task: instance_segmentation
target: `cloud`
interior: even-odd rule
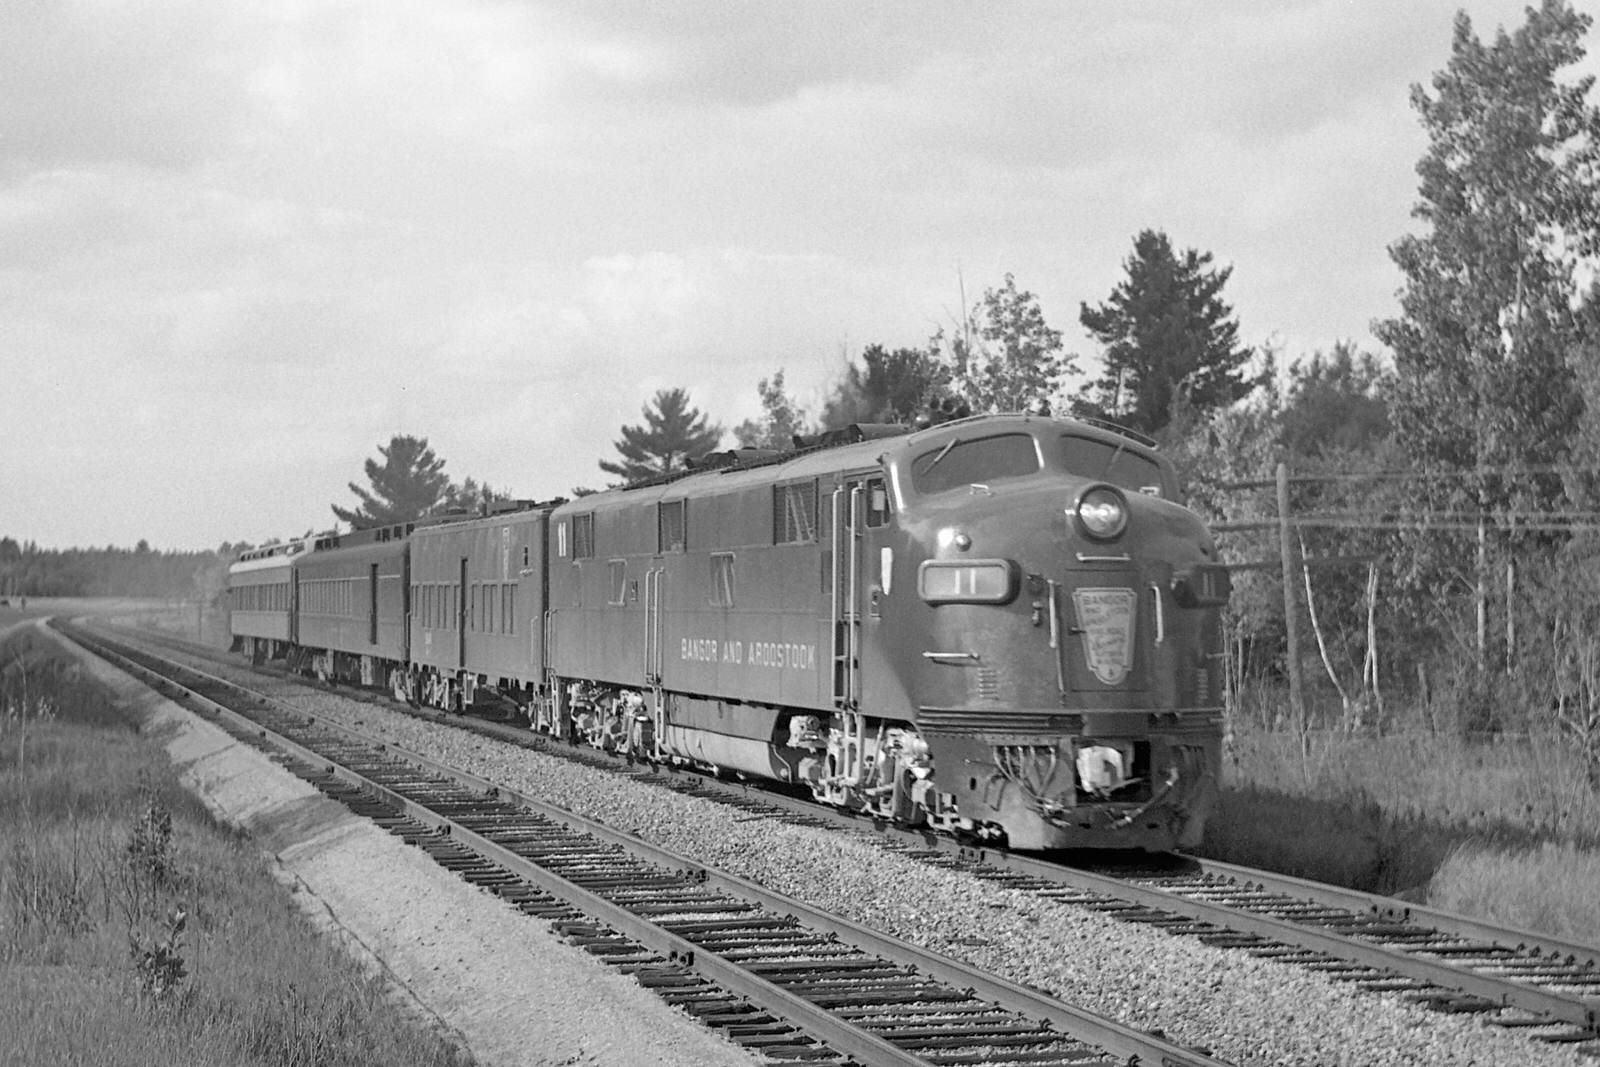
[[[172,169],[189,167],[228,149],[247,97],[234,72],[239,55],[240,8],[200,0],[114,4],[18,0],[0,6],[0,99],[26,104],[0,109],[0,169],[121,163]]]
[[[656,389],[679,386],[725,427],[757,414],[756,382],[781,368],[796,398],[816,411],[846,355],[869,343],[917,345],[1011,271],[1082,354],[1076,307],[1106,298],[1139,230],[1151,226],[1235,269],[1228,289],[1250,343],[1277,336],[1296,351],[1355,336],[1392,309],[1395,280],[1383,248],[1407,228],[1421,139],[1405,91],[1447,60],[1452,4],[1236,1],[1199,8],[1037,2],[1004,8],[912,5],[522,2],[491,0],[17,0],[1,7],[0,122],[0,359],[10,396],[0,427],[0,531],[53,543],[212,544],[324,526],[366,457],[397,431],[428,435],[453,473],[541,497],[604,481],[596,465]],[[1480,33],[1521,19],[1520,0],[1469,0]]]

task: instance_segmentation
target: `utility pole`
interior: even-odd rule
[[[1516,631],[1515,608],[1516,567],[1514,555],[1508,555],[1505,566],[1505,665],[1507,674],[1514,673],[1516,666]]]
[[[1294,540],[1290,527],[1287,463],[1280,461],[1276,467],[1276,485],[1286,638],[1286,663],[1289,681],[1291,719],[1304,744],[1307,726],[1303,694],[1298,627],[1298,607],[1296,594]]]

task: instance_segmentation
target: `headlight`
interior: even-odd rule
[[[1097,540],[1110,540],[1120,535],[1127,527],[1128,515],[1126,501],[1121,491],[1112,486],[1102,484],[1089,487],[1080,494],[1074,506],[1074,511],[1078,524],[1085,534]]]
[[[1017,594],[1019,567],[1009,560],[962,560],[958,561],[925,561],[919,566],[918,579],[919,593],[924,600],[934,604],[956,602],[998,604],[1010,602]]]

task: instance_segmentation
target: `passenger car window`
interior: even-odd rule
[[[919,494],[930,495],[968,486],[975,483],[987,484],[1002,479],[1033,475],[1041,469],[1034,437],[1028,434],[1011,433],[970,440],[953,439],[942,446],[928,450],[915,458],[911,465],[912,484]]]

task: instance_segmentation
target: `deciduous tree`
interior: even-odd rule
[[[1585,100],[1593,78],[1561,85],[1556,74],[1583,57],[1582,37],[1591,20],[1560,0],[1545,0],[1520,29],[1484,44],[1465,13],[1456,16],[1450,63],[1432,79],[1432,91],[1413,85],[1411,98],[1429,138],[1429,149],[1417,166],[1420,198],[1412,213],[1427,229],[1400,239],[1389,250],[1404,276],[1400,317],[1374,324],[1377,335],[1394,351],[1397,375],[1393,398],[1399,440],[1431,464],[1458,468],[1552,461],[1563,452],[1581,409],[1566,354],[1577,346],[1575,268],[1600,250],[1600,115]],[[1496,496],[1495,486],[1476,488]]]
[[[740,447],[785,450],[794,448],[794,437],[810,432],[807,414],[787,393],[784,378],[784,371],[781,367],[771,379],[762,379],[757,386],[764,413],[761,419],[746,420],[733,430]]]
[[[509,493],[496,489],[485,483],[481,484],[470,475],[458,483],[450,483],[433,511],[439,513],[454,511],[479,512],[496,503],[511,500]]]
[[[1572,360],[1587,347],[1579,269],[1600,253],[1600,113],[1586,101],[1593,78],[1564,83],[1557,76],[1584,56],[1582,39],[1592,21],[1562,0],[1544,0],[1513,33],[1500,30],[1491,44],[1480,40],[1465,13],[1456,18],[1450,60],[1427,87],[1412,86],[1412,101],[1428,137],[1414,213],[1424,231],[1400,238],[1389,251],[1404,276],[1399,317],[1375,324],[1375,332],[1394,352],[1397,379],[1391,396],[1397,441],[1428,470],[1460,473],[1431,483],[1431,511],[1476,517],[1476,533],[1458,537],[1450,557],[1438,538],[1416,541],[1408,587],[1420,603],[1436,602],[1453,581],[1452,563],[1475,551],[1476,648],[1480,664],[1487,665],[1491,578],[1499,550],[1515,541],[1520,556],[1547,538],[1519,531],[1522,516],[1550,508],[1566,487],[1546,469],[1566,456],[1583,411]]]
[[[958,335],[945,336],[941,330],[930,343],[930,351],[943,352],[950,369],[951,387],[974,413],[1032,410],[1055,405],[1063,376],[1075,369],[1072,356],[1063,353],[1061,332],[1049,326],[1035,294],[1018,288],[1013,275],[1007,272],[1002,287],[988,289],[971,310]]]
[[[834,385],[821,419],[823,428],[834,428],[856,423],[911,423],[927,409],[931,400],[947,390],[951,372],[934,354],[925,349],[907,348],[886,349],[880,344],[870,344],[861,352],[861,363],[848,362],[840,379]]]
[[[1307,360],[1296,360],[1289,366],[1287,395],[1281,415],[1281,441],[1291,456],[1319,458],[1354,452],[1368,452],[1388,438],[1390,430],[1388,402],[1385,394],[1392,382],[1392,375],[1372,354],[1361,352],[1350,342],[1339,342],[1328,353],[1316,352]]]
[[[624,484],[684,470],[687,459],[697,459],[716,448],[723,434],[722,426],[708,423],[707,417],[696,408],[690,406],[687,391],[681,388],[657,391],[651,403],[642,407],[643,423],[621,427],[622,438],[613,444],[622,458],[618,461],[600,461],[599,466],[605,472],[618,476]]]

